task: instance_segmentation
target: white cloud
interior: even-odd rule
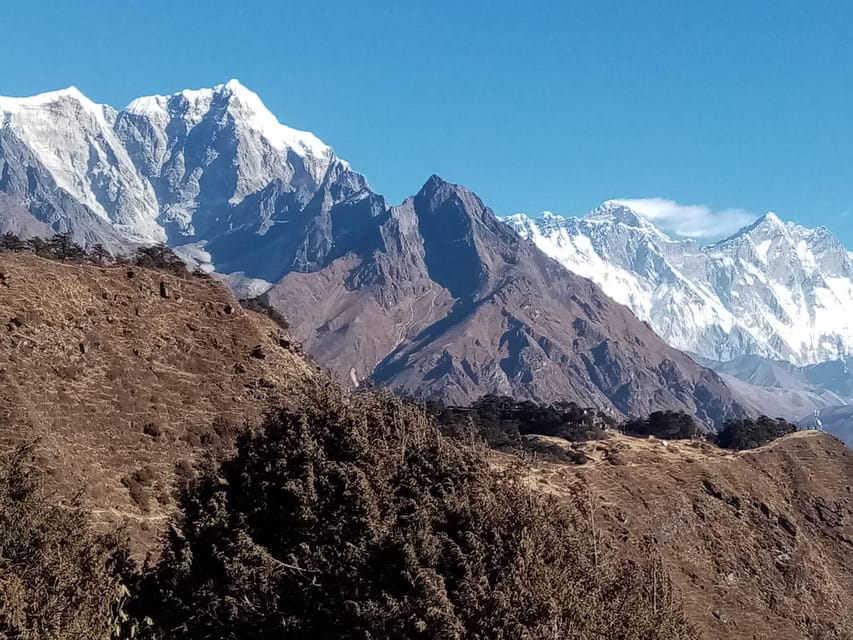
[[[759,217],[743,209],[729,209],[715,210],[703,205],[683,205],[671,200],[660,198],[641,198],[639,199],[618,199],[617,202],[631,209],[642,217],[648,220],[664,232],[674,237],[694,239],[698,241],[712,242],[730,236]]]

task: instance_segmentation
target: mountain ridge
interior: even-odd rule
[[[704,246],[691,239],[671,239],[642,216],[613,200],[584,217],[568,218],[551,214],[535,220],[520,213],[504,219],[509,225],[571,271],[592,279],[610,296],[629,307],[643,320],[648,321],[670,345],[721,362],[752,354],[802,365],[837,359],[853,352],[853,324],[845,310],[853,307],[853,255],[824,227],[809,229],[780,219],[771,212],[723,240]]]
[[[573,399],[582,404],[601,407],[621,416],[666,408],[683,408],[711,424],[740,411],[718,377],[666,345],[624,307],[608,299],[591,281],[573,275],[515,234],[470,190],[432,176],[417,194],[390,210],[379,231],[385,245],[368,255],[349,250],[317,272],[290,272],[264,296],[287,316],[295,335],[326,365],[355,381],[369,380],[422,397],[439,396],[453,402],[468,403],[487,392],[542,400]]]
[[[442,395],[454,401],[469,401],[490,392],[544,400],[572,399],[626,416],[657,409],[684,409],[711,425],[743,412],[719,377],[667,346],[622,306],[614,304],[591,282],[574,276],[535,248],[527,245],[469,190],[432,175],[417,194],[393,207],[316,136],[281,125],[254,93],[234,81],[212,88],[138,99],[121,111],[95,105],[73,91],[41,96],[20,109],[7,109],[0,135],[0,190],[38,221],[85,244],[101,243],[119,252],[136,243],[166,242],[188,262],[204,270],[225,274],[232,289],[251,295],[265,294],[320,362],[354,385],[370,380],[417,395]]]

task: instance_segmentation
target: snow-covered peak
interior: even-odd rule
[[[32,96],[24,97],[0,97],[0,110],[8,112],[14,112],[27,109],[38,108],[66,99],[75,101],[87,106],[98,107],[91,101],[74,86],[71,86],[67,88],[43,93]]]
[[[774,235],[785,234],[791,228],[797,226],[785,222],[778,217],[774,212],[770,211],[758,218],[750,224],[739,230],[729,237],[718,242],[717,244],[724,244],[731,241],[745,236],[770,235]]]
[[[760,220],[764,222],[765,224],[770,225],[782,226],[784,224],[780,218],[772,211],[768,211]]]
[[[312,133],[292,128],[280,123],[276,116],[268,109],[258,95],[246,87],[235,78],[210,88],[186,90],[170,95],[154,95],[135,99],[123,110],[129,114],[161,119],[178,116],[191,126],[195,126],[208,116],[217,115],[224,108],[234,119],[235,123],[261,136],[277,151],[283,154],[290,151],[300,156],[310,156],[315,159],[328,162],[333,156],[333,150]]]
[[[769,212],[724,241],[704,247],[691,240],[672,240],[656,229],[651,222],[618,200],[609,200],[583,218],[564,218],[553,216],[531,219],[519,214],[506,219],[507,223],[573,272],[592,279],[612,298],[627,305],[673,346],[713,359],[724,360],[753,353],[799,364],[813,363],[853,353],[853,255],[826,228],[808,229]]]
[[[26,97],[0,97],[0,113],[4,116],[3,120],[7,122],[12,121],[23,122],[33,119],[43,119],[42,114],[47,106],[67,104],[70,108],[65,110],[69,117],[75,117],[78,110],[102,121],[114,119],[115,111],[109,106],[95,103],[86,96],[75,86]]]
[[[6,169],[9,173],[7,192],[18,191],[27,204],[38,202],[56,228],[74,228],[80,238],[97,232],[93,229],[111,225],[120,234],[136,242],[159,242],[165,237],[156,223],[157,207],[151,186],[139,175],[121,140],[115,135],[114,126],[118,112],[110,107],[93,102],[75,87],[24,98],[0,98],[0,127],[14,136],[15,152],[6,157]],[[92,218],[84,223],[69,218],[72,201],[88,210]],[[12,179],[13,164],[14,170],[30,177],[25,181]]]
[[[598,207],[587,214],[579,217],[568,217],[556,214],[550,211],[544,211],[537,217],[530,217],[523,213],[519,213],[505,217],[504,221],[525,236],[529,236],[533,227],[538,228],[538,233],[547,235],[560,229],[573,229],[581,227],[595,228],[602,232],[611,227],[620,226],[636,233],[640,236],[653,238],[659,241],[670,241],[669,237],[656,228],[653,224],[629,207],[617,200],[607,200]]]
[[[589,213],[584,217],[588,220],[616,222],[626,224],[630,226],[641,227],[648,226],[648,223],[629,207],[615,200],[607,200],[601,205]]]
[[[597,224],[605,223],[611,225],[622,225],[638,232],[647,237],[653,238],[657,241],[671,241],[670,237],[657,228],[653,223],[634,209],[619,200],[608,200],[579,220],[583,222]]]
[[[219,94],[229,96],[233,115],[244,115],[251,126],[267,139],[273,147],[282,152],[289,149],[301,155],[307,154],[317,158],[330,158],[332,154],[331,148],[310,132],[298,130],[281,124],[278,120],[267,108],[257,94],[245,87],[236,78],[213,90]]]

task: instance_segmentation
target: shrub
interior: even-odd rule
[[[494,448],[512,448],[524,444],[524,435],[541,435],[559,437],[571,442],[579,442],[607,438],[604,427],[614,424],[610,417],[593,409],[583,408],[572,402],[562,402],[546,405],[528,401],[518,401],[506,396],[486,395],[468,407],[449,407],[437,401],[427,403],[426,408],[450,434],[462,435],[469,431],[479,434]]]
[[[262,314],[267,315],[271,319],[281,328],[285,330],[289,330],[289,326],[284,316],[272,306],[269,303],[265,298],[261,297],[254,297],[256,298],[242,299],[239,302],[243,308]]]
[[[4,251],[19,252],[25,250],[28,245],[16,235],[10,232],[0,235],[0,251]]]
[[[143,433],[148,436],[155,440],[158,440],[162,437],[163,433],[162,427],[158,423],[148,421],[143,426]]]
[[[54,235],[47,244],[50,255],[56,259],[64,262],[69,261],[82,261],[87,255],[83,248],[74,242],[70,233],[60,233]]]
[[[96,243],[91,248],[87,256],[93,264],[102,265],[110,259],[111,255],[108,249],[102,243]]]
[[[154,616],[164,638],[274,638],[537,639],[554,638],[667,639],[694,638],[667,586],[652,579],[651,568],[607,561],[594,552],[591,537],[568,508],[531,491],[518,471],[493,472],[485,449],[443,437],[425,414],[387,395],[367,393],[346,397],[329,384],[300,410],[283,409],[269,415],[259,431],[243,433],[233,456],[205,470],[179,492],[180,517],[172,529],[160,560],[145,577],[136,611]]]
[[[718,447],[735,450],[740,450],[756,448],[796,431],[796,426],[782,419],[773,419],[762,415],[757,420],[747,419],[732,420],[725,423],[724,428],[717,434],[715,441]]]
[[[105,640],[112,637],[122,618],[123,584],[121,576],[129,567],[124,545],[113,535],[101,535],[93,532],[84,513],[75,506],[64,507],[54,506],[46,500],[41,474],[37,471],[31,446],[0,455],[0,637],[22,640]]]
[[[690,439],[699,434],[699,429],[693,417],[681,411],[657,411],[644,418],[633,419],[623,423],[622,428],[626,434],[641,436],[654,436],[661,439]]]
[[[189,273],[186,265],[182,259],[171,249],[164,244],[157,244],[157,245],[142,247],[138,248],[134,257],[134,261],[137,266],[147,268],[163,271],[183,277],[188,277]]]
[[[37,256],[52,259],[55,257],[48,242],[40,237],[34,237],[27,240],[27,244],[31,251]]]

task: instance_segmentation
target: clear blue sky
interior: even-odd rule
[[[74,84],[93,99],[121,107],[135,96],[217,84],[235,76],[258,93],[285,124],[314,131],[394,202],[415,191],[432,172],[469,186],[499,213],[552,211],[579,214],[608,198],[663,198],[720,209],[742,209],[759,214],[769,209],[806,225],[827,225],[853,246],[853,4],[839,0],[773,1],[624,0],[511,2],[502,0],[318,2],[258,0],[187,2],[156,0],[25,1],[0,4],[0,95],[25,95]]]

